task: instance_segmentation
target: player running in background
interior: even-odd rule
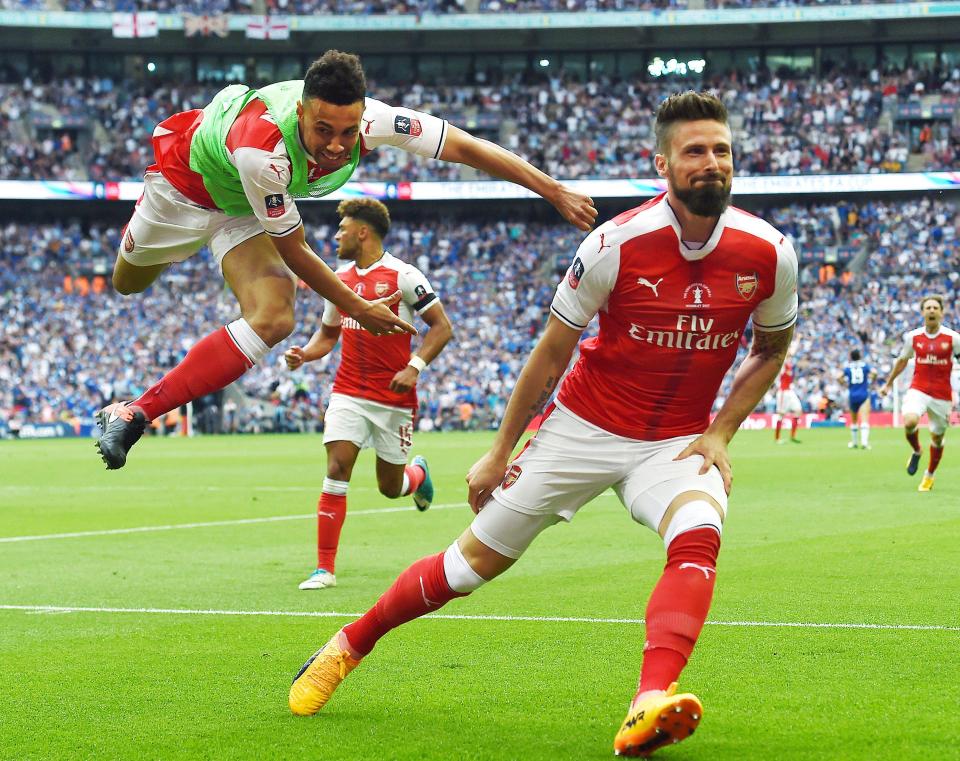
[[[840,380],[848,386],[848,410],[851,438],[848,447],[854,449],[858,447],[869,449],[870,416],[871,408],[869,389],[876,372],[872,367],[861,359],[862,355],[858,348],[850,351],[850,363],[844,367]]]
[[[472,136],[437,117],[365,98],[366,82],[358,57],[330,50],[308,68],[305,79],[278,83],[255,90],[237,84],[222,89],[205,109],[177,113],[156,127],[153,138],[156,163],[145,172],[144,192],[123,235],[113,275],[114,288],[123,295],[144,291],[171,263],[187,259],[208,244],[240,306],[241,317],[200,340],[177,366],[133,402],[112,404],[97,415],[103,431],[97,446],[109,470],[123,467],[128,453],[150,420],[237,380],[293,330],[297,277],[374,335],[414,330],[388,307],[400,299],[399,291],[370,302],[345,287],[307,243],[296,197],[325,196],[347,183],[362,157],[380,146],[390,146],[419,155],[467,165],[526,187],[551,202],[568,222],[588,231],[597,214],[590,198],[569,189],[514,154],[490,142]]]
[[[775,441],[779,444],[785,443],[780,437],[782,425],[785,418],[789,417],[791,422],[790,442],[795,443],[801,443],[797,436],[797,430],[800,417],[803,413],[801,401],[793,387],[794,375],[794,367],[793,362],[787,360],[784,364],[778,380],[778,390],[776,396],[776,407],[777,421],[775,427]]]
[[[430,327],[417,353],[411,354],[411,335],[404,333],[376,337],[361,329],[357,322],[327,301],[320,327],[304,347],[291,347],[284,356],[291,371],[329,354],[342,337],[342,353],[324,423],[324,443],[327,455],[327,473],[317,507],[317,563],[315,571],[298,586],[302,591],[336,586],[335,560],[345,516],[348,485],[360,450],[371,445],[377,452],[376,471],[380,493],[389,498],[411,495],[418,509],[427,510],[434,496],[426,460],[418,456],[407,466],[418,404],[416,386],[419,373],[438,356],[452,335],[452,325],[426,277],[412,265],[401,262],[382,248],[391,223],[387,207],[375,199],[354,199],[341,202],[336,210],[341,219],[336,237],[339,258],[349,262],[336,271],[338,279],[359,296],[376,296],[400,290],[402,295],[398,306],[401,317],[411,323],[414,312]]]
[[[797,311],[797,258],[789,241],[768,223],[728,205],[733,172],[731,137],[724,105],[712,95],[689,92],[666,99],[657,113],[657,172],[667,179],[668,192],[600,226],[583,241],[553,301],[549,321],[515,386],[492,449],[469,470],[469,502],[477,516],[450,548],[411,564],[366,614],[341,630],[303,666],[290,689],[289,704],[294,714],[309,715],[320,710],[343,679],[389,630],[468,594],[511,567],[542,530],[573,517],[580,508],[612,486],[633,519],[662,536],[667,564],[646,608],[646,638],[639,686],[614,743],[617,754],[636,756],[688,737],[702,717],[702,706],[694,694],[675,694],[677,680],[692,652],[712,600],[721,533],[732,477],[727,447],[742,422],[763,397],[778,373],[789,348]],[[523,431],[551,397],[587,324],[599,313],[599,335],[584,342],[577,363],[564,380],[536,436],[511,465],[510,456]],[[744,324],[751,315],[755,327],[752,347],[737,372],[731,392],[712,423],[709,415],[723,376],[734,361]]]
[[[960,354],[960,334],[943,326],[944,302],[942,295],[926,296],[919,303],[925,326],[905,333],[903,348],[880,392],[885,395],[889,392],[895,379],[902,373],[911,358],[915,358],[914,374],[909,388],[904,396],[901,407],[906,438],[912,449],[906,472],[912,476],[917,472],[921,457],[918,428],[921,416],[926,412],[931,435],[930,460],[918,487],[919,492],[930,492],[934,484],[934,475],[943,455],[944,437],[951,415],[952,403],[951,373],[955,355]]]

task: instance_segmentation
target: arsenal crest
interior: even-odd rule
[[[736,286],[738,291],[743,298],[747,300],[751,299],[756,291],[759,281],[756,271],[749,273],[737,273],[736,278]]]
[[[378,297],[382,297],[386,295],[389,291],[390,285],[386,282],[377,282],[375,286],[375,292]]]
[[[135,247],[135,243],[134,238],[131,232],[128,227],[124,239],[124,250],[127,254],[132,253]]]
[[[518,479],[522,473],[521,467],[515,464],[511,465],[506,474],[501,485],[502,489],[506,490],[512,486]]]

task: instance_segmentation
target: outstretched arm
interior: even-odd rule
[[[551,315],[542,336],[523,369],[512,393],[492,447],[470,470],[467,476],[469,503],[474,512],[478,512],[502,480],[514,448],[532,419],[544,409],[566,368],[582,332],[568,327]]]
[[[585,231],[590,230],[595,222],[598,213],[591,198],[572,190],[513,153],[494,143],[474,136],[450,124],[449,132],[439,158],[445,161],[465,164],[493,176],[516,183],[539,195],[551,203],[568,222]]]
[[[743,421],[756,407],[775,379],[785,360],[794,332],[794,326],[784,330],[768,332],[755,329],[750,351],[737,371],[730,394],[706,432],[690,444],[676,459],[680,460],[695,454],[701,454],[705,460],[699,474],[706,474],[711,466],[716,465],[723,477],[725,488],[729,494],[732,484],[732,472],[727,450],[727,446]]]
[[[398,317],[389,307],[401,299],[400,291],[375,301],[367,301],[356,294],[341,281],[325,262],[317,256],[306,242],[303,225],[283,237],[270,237],[286,265],[313,290],[359,322],[362,327],[375,335],[390,333],[407,332],[415,335],[417,331],[413,326]]]

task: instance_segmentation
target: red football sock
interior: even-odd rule
[[[317,507],[317,567],[335,574],[335,561],[341,532],[345,519],[347,504],[346,495],[338,495],[322,492]]]
[[[253,364],[232,339],[226,328],[222,327],[204,338],[192,347],[182,361],[153,386],[130,404],[142,409],[147,418],[152,420],[197,398],[225,387],[243,375]]]
[[[918,430],[915,429],[913,432],[906,432],[906,439],[910,444],[914,452],[919,453],[921,449],[919,441],[919,437]]]
[[[796,438],[796,434],[798,426],[799,420],[796,416],[791,419],[791,438]]]
[[[438,609],[454,598],[467,596],[451,590],[444,572],[444,551],[440,553],[420,559],[407,568],[371,609],[358,620],[344,627],[343,631],[352,649],[361,655],[366,655],[373,649],[378,640],[391,630],[404,623]]]
[[[943,447],[938,447],[931,445],[929,449],[930,453],[930,460],[926,471],[932,475],[936,470],[942,457],[943,451]]]
[[[425,470],[420,465],[407,465],[404,470],[408,483],[408,489],[402,493],[404,496],[414,493],[420,486],[423,482],[426,476]]]
[[[720,546],[720,536],[714,528],[703,527],[681,533],[672,541],[667,551],[667,561],[662,576],[653,591],[646,610],[646,624],[647,630],[640,681],[637,694],[650,690],[664,690],[677,679],[690,656],[706,618],[712,599],[716,575],[716,561]]]
[[[775,434],[775,440],[779,440],[782,426],[782,418],[778,418],[776,423]]]

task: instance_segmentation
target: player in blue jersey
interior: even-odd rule
[[[863,361],[861,353],[857,348],[850,352],[850,363],[843,368],[842,380],[848,387],[848,404],[851,441],[847,446],[855,450],[858,446],[863,449],[869,449],[869,418],[871,409],[870,390],[870,384],[877,371]]]

